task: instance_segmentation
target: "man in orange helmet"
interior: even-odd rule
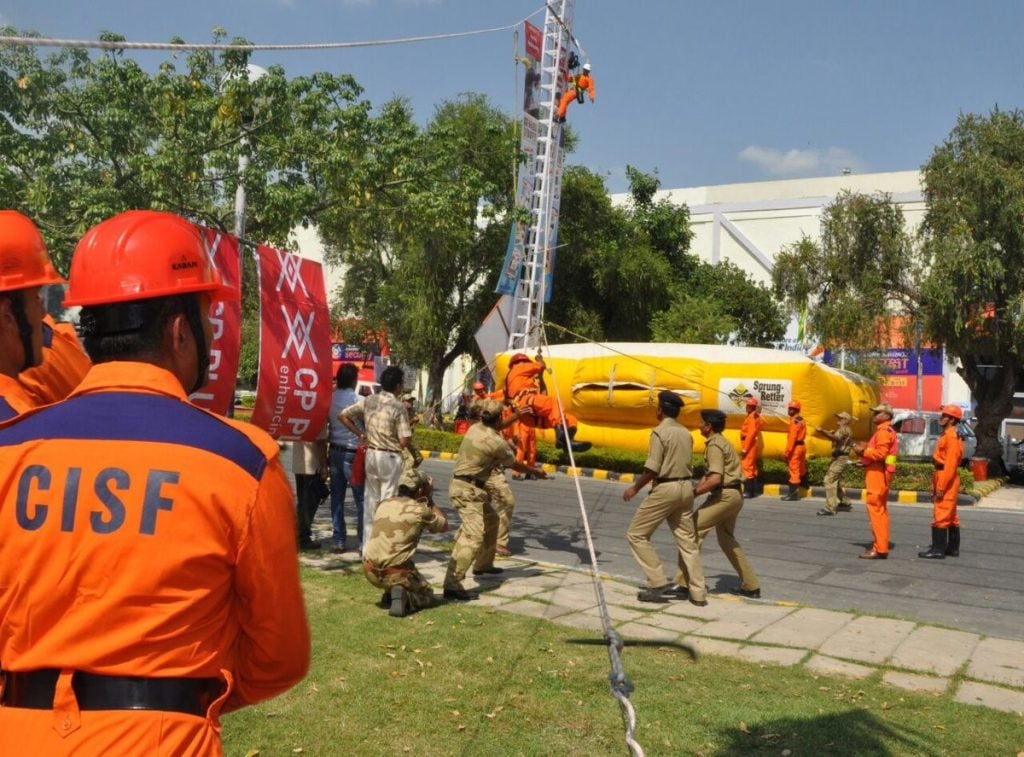
[[[131,210],[91,228],[75,249],[66,304],[81,306],[82,334],[94,366],[66,400],[25,413],[0,429],[0,661],[4,683],[0,714],[0,754],[221,754],[219,715],[282,693],[304,677],[309,661],[309,634],[298,577],[292,493],[273,439],[251,425],[221,418],[189,403],[186,396],[207,381],[212,329],[207,315],[212,301],[237,295],[223,286],[197,228],[172,214]]]
[[[743,498],[749,499],[758,495],[758,454],[762,441],[762,431],[764,423],[760,410],[760,404],[756,397],[751,396],[746,399],[745,408],[747,413],[741,428],[740,436],[742,473],[744,478],[744,485]]]
[[[543,358],[538,354],[536,360],[532,360],[524,353],[517,353],[510,359],[508,372],[505,382],[505,395],[510,403],[516,408],[529,407],[532,411],[532,420],[535,425],[544,428],[554,428],[556,438],[556,447],[563,449],[570,447],[573,452],[579,453],[590,449],[592,443],[575,441],[578,424],[576,417],[568,411],[564,413],[565,425],[569,427],[567,438],[563,426],[563,415],[555,398],[541,393],[540,379],[546,367]]]
[[[43,334],[42,325],[45,314],[41,296],[42,286],[64,282],[53,267],[40,232],[32,221],[17,211],[4,210],[0,212],[0,421],[7,420],[39,404],[18,380],[20,374],[40,364],[43,359]]]
[[[790,420],[784,457],[787,463],[789,475],[789,485],[787,495],[781,498],[785,501],[797,501],[799,497],[798,489],[801,485],[805,485],[808,472],[806,458],[806,437],[807,429],[806,424],[800,413],[802,407],[799,401],[794,400],[788,403],[787,410]]]
[[[565,77],[570,86],[562,96],[556,111],[556,120],[560,123],[565,121],[569,105],[575,101],[584,103],[584,91],[588,94],[592,104],[595,100],[595,89],[594,80],[591,74],[591,63],[584,63],[580,74],[572,74],[566,73]]]
[[[943,559],[947,556],[959,557],[960,533],[960,524],[957,512],[957,499],[960,488],[959,468],[963,457],[963,444],[957,433],[957,426],[963,419],[962,409],[954,404],[942,407],[939,422],[943,430],[933,454],[934,471],[933,476],[933,520],[931,525],[932,543],[928,550],[918,553],[919,557],[927,559]]]
[[[887,508],[888,494],[896,468],[898,441],[891,424],[893,413],[892,407],[884,403],[871,408],[876,429],[868,443],[861,442],[854,446],[854,452],[861,457],[860,463],[865,469],[865,503],[873,535],[873,546],[860,555],[861,559],[887,559],[889,547],[889,518]]]

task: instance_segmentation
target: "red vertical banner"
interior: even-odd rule
[[[260,245],[256,251],[260,284],[261,322],[259,373],[252,423],[278,439],[314,441],[327,421],[332,392],[330,323],[322,268],[320,264],[283,251]]]
[[[209,314],[212,332],[208,383],[189,397],[194,404],[219,414],[226,416],[233,405],[240,354],[241,328],[241,298],[214,303]],[[226,285],[240,292],[241,277],[240,272],[239,242],[236,238],[218,231],[200,226],[210,259]]]

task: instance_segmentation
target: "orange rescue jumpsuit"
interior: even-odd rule
[[[747,414],[741,427],[740,439],[741,443],[741,466],[744,479],[749,480],[756,480],[758,476],[758,453],[764,421],[760,412],[756,410]]]
[[[807,466],[806,435],[806,424],[802,416],[796,415],[791,420],[788,431],[787,440],[784,456],[787,462],[789,474],[789,483],[794,486],[799,486],[806,478],[808,470]]]
[[[888,494],[895,470],[898,441],[890,421],[882,421],[877,427],[862,455],[861,462],[865,469],[865,503],[874,539],[873,549],[880,554],[887,554],[889,549],[889,518],[887,508]]]
[[[65,323],[56,323],[50,315],[46,315],[43,320],[43,361],[40,365],[26,370],[19,374],[18,380],[38,406],[63,400],[82,380],[91,366],[91,361],[82,349],[72,325]]]
[[[35,407],[37,403],[27,393],[19,381],[0,373],[0,422],[8,420]]]
[[[933,454],[933,461],[935,468],[933,475],[933,496],[934,502],[932,527],[944,529],[960,526],[957,511],[957,499],[960,488],[959,468],[963,455],[963,443],[957,434],[955,426],[950,425],[942,432]]]
[[[226,420],[191,405],[174,375],[148,363],[114,362],[96,365],[66,401],[30,411],[0,428],[0,663],[7,672],[59,671],[50,709],[0,705],[0,755],[221,754],[219,715],[275,696],[299,682],[308,668],[310,643],[297,566],[292,494],[273,439],[249,424]],[[166,678],[212,679],[218,685],[203,715],[160,710],[119,710],[81,705],[70,680],[78,672],[114,677]],[[38,685],[46,703],[51,689]]]
[[[554,428],[562,424],[562,417],[556,398],[540,393],[538,378],[545,370],[539,362],[527,361],[516,364],[510,369],[506,382],[508,400],[516,407],[528,406],[533,408],[534,416],[525,416],[519,421],[543,428]],[[577,417],[566,411],[564,415],[568,428],[575,428],[578,424]]]
[[[582,73],[576,76],[566,73],[566,81],[570,83],[570,87],[562,96],[557,109],[556,114],[558,118],[564,120],[566,116],[569,105],[581,97],[583,91],[587,92],[592,103],[595,101],[595,87],[593,77],[587,73]]]

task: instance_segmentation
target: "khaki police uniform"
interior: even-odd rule
[[[668,583],[661,561],[649,538],[663,522],[668,522],[677,545],[680,561],[687,567],[689,595],[695,601],[703,600],[706,592],[703,571],[700,561],[693,517],[692,448],[693,443],[691,433],[673,418],[665,417],[651,433],[649,453],[644,467],[656,475],[652,490],[637,510],[627,531],[626,537],[635,558],[645,573],[647,585],[652,588],[662,587]]]
[[[832,432],[833,438],[832,460],[824,477],[824,485],[826,496],[826,509],[833,513],[837,512],[838,505],[847,505],[844,488],[840,485],[843,474],[850,462],[849,455],[853,446],[853,439],[852,432],[848,425],[844,424],[839,426]]]
[[[707,473],[717,473],[721,478],[721,486],[710,492],[703,506],[696,513],[697,544],[702,545],[707,534],[714,528],[719,546],[740,578],[742,589],[752,591],[760,588],[757,577],[735,536],[736,523],[743,504],[741,489],[742,473],[741,463],[733,448],[721,433],[716,432],[707,438],[705,454]],[[680,560],[676,583],[681,586],[688,586],[688,573],[686,565]]]

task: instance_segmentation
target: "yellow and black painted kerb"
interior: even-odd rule
[[[567,476],[586,477],[602,480],[630,483],[635,481],[637,474],[581,467],[558,466],[551,464],[544,464],[540,466],[546,473],[560,473]],[[959,494],[958,506],[968,506],[976,504],[978,500],[999,488],[1005,483],[1005,479],[998,478],[976,483],[972,492]],[[904,504],[932,504],[932,498],[929,492],[901,490],[889,492],[889,502]],[[823,487],[801,487],[798,491],[799,497],[825,498],[825,491]],[[457,458],[457,453],[420,450],[424,457],[453,461]],[[766,484],[763,488],[762,496],[781,497],[783,485],[775,484]],[[863,501],[865,497],[865,489],[846,489],[846,499]]]

